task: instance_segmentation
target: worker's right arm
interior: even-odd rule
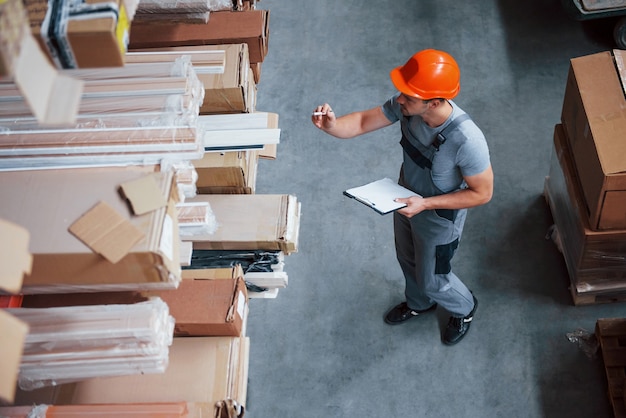
[[[384,114],[381,107],[378,107],[367,110],[350,113],[340,117],[336,116],[329,104],[327,103],[316,108],[312,117],[312,121],[315,126],[332,136],[339,138],[346,139],[361,135],[393,124]]]

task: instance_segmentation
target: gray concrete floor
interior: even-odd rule
[[[542,194],[552,148],[553,127],[559,121],[569,59],[613,48],[610,22],[579,23],[565,14],[558,0],[486,0],[465,2],[453,0],[342,0],[262,0],[257,7],[271,10],[269,48],[258,88],[257,110],[279,113],[282,132],[277,161],[260,161],[256,193],[295,194],[302,204],[300,251],[285,258],[290,285],[274,299],[252,299],[248,329],[251,345],[247,418],[376,417],[611,417],[602,360],[588,356],[565,336],[581,327],[592,332],[597,318],[626,316],[626,304],[574,306],[567,287],[569,282],[563,259],[553,243],[543,239],[552,219]],[[456,57],[462,69],[462,89],[457,101],[475,120],[488,137],[496,179],[494,199],[488,205],[470,210],[464,237],[453,263],[454,270],[473,290],[481,302],[468,336],[455,347],[443,346],[439,337],[448,315],[441,311],[392,328],[382,321],[384,312],[403,299],[403,280],[394,256],[391,216],[381,216],[342,195],[344,189],[384,177],[396,178],[401,158],[398,125],[346,142],[324,135],[309,122],[314,106],[328,101],[338,115],[379,105],[395,92],[387,73],[418,50],[429,47],[446,50]]]

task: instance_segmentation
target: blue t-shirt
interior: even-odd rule
[[[433,155],[430,173],[431,179],[435,186],[444,194],[458,189],[467,187],[463,179],[464,176],[473,176],[481,173],[489,167],[490,163],[489,149],[483,133],[472,120],[468,120],[460,124],[457,128],[447,135],[447,140],[436,153],[430,146],[440,132],[448,126],[452,120],[465,112],[452,101],[448,100],[453,108],[451,115],[443,124],[435,128],[429,127],[419,115],[405,118],[397,101],[399,92],[382,105],[382,110],[385,116],[392,122],[401,121],[403,134],[411,144],[426,156]],[[405,185],[423,196],[431,195],[424,190],[420,193],[424,172],[405,152],[403,168],[404,180]]]

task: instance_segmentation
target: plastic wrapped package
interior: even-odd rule
[[[179,231],[180,236],[190,237],[196,235],[209,235],[214,233],[217,229],[219,225],[211,208],[208,202],[189,202],[187,203],[181,203],[177,204]]]
[[[78,116],[76,125],[72,127],[49,128],[33,125],[34,119],[27,120],[21,117],[12,118],[5,114],[0,120],[0,169],[47,168],[70,166],[135,164],[155,164],[166,158],[188,160],[200,158],[205,150],[196,130],[196,122],[204,95],[204,87],[195,74],[189,56],[183,56],[168,64],[169,74],[184,72],[186,77],[176,77],[164,76],[164,85],[143,83],[151,89],[127,91],[120,89],[118,95],[105,92],[85,94],[95,100],[90,103],[100,102],[102,110],[92,107],[92,113]],[[125,83],[129,86],[139,83],[141,79],[128,78]],[[84,101],[89,107],[89,98]],[[124,114],[124,105],[128,111]]]
[[[161,373],[167,368],[169,348],[173,340],[174,318],[169,315],[169,307],[159,298],[153,298],[145,302],[126,305],[107,305],[9,309],[10,313],[28,324],[30,328],[24,347],[18,383],[22,389],[28,390],[95,377],[114,376],[141,373]]]
[[[175,174],[175,179],[178,189],[180,202],[184,202],[186,198],[191,198],[195,196],[197,192],[196,184],[198,179],[198,174],[193,164],[188,160],[180,161],[182,160],[176,160],[164,159],[161,164],[161,170],[173,170]]]
[[[106,127],[159,126],[166,125],[195,125],[205,94],[204,86],[196,74],[189,55],[182,55],[170,62],[130,64],[121,68],[83,69],[65,71],[85,83],[78,108],[76,126],[65,125],[60,128],[79,128],[95,124]],[[5,130],[36,130],[57,128],[39,124],[18,88],[13,83],[0,83],[0,129]]]

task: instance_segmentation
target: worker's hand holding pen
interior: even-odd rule
[[[317,106],[313,112],[311,117],[314,125],[320,129],[326,130],[331,128],[335,125],[336,117],[332,109],[328,103],[326,103],[323,105]]]

